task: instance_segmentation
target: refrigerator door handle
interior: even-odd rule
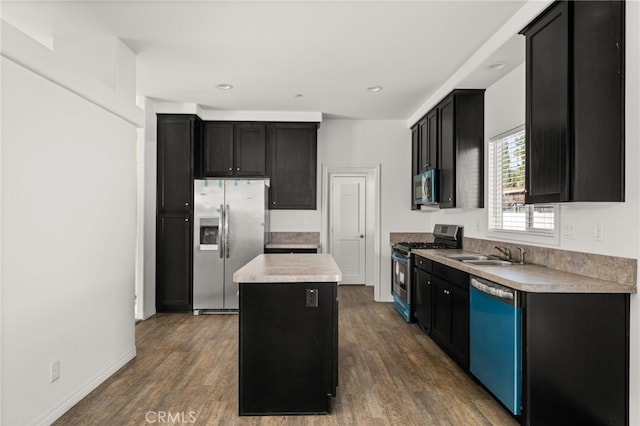
[[[225,205],[224,224],[224,248],[225,256],[228,260],[229,256],[230,247],[229,244],[229,212],[230,210],[229,205]]]
[[[223,226],[219,230],[218,234],[218,238],[219,256],[221,259],[224,258],[224,225]],[[224,205],[220,205],[220,210],[221,222],[224,224],[225,213],[224,210]]]

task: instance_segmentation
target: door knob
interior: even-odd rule
[[[364,238],[364,235],[362,234],[361,233],[360,238]]]

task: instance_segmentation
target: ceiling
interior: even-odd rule
[[[527,1],[312,1],[136,1],[3,1],[1,18],[37,38],[113,36],[120,38],[136,54],[137,94],[167,101],[198,104],[205,109],[229,111],[321,111],[325,116],[364,119],[407,119],[486,41],[524,5]],[[477,87],[485,87],[524,60],[523,43],[516,38],[493,56],[509,63],[500,73],[471,75],[464,81]],[[221,83],[233,84],[233,89],[225,91],[215,87]],[[373,94],[366,88],[380,85],[384,89]]]

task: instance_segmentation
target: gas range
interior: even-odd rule
[[[412,322],[412,294],[414,293],[412,285],[412,258],[411,251],[418,249],[461,249],[463,241],[463,226],[436,224],[433,232],[434,238],[434,242],[403,242],[395,243],[392,248],[392,294],[394,298],[394,305],[407,322]]]

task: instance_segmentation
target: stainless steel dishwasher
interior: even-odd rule
[[[515,415],[521,414],[522,400],[522,329],[521,310],[518,291],[471,275],[470,280],[470,371],[487,389]]]

